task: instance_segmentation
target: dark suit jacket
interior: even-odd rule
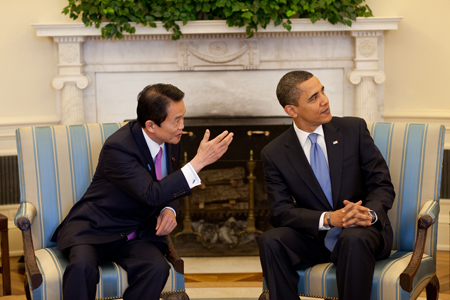
[[[375,225],[381,231],[384,241],[383,253],[389,253],[392,247],[393,234],[387,212],[392,206],[395,195],[386,163],[371,137],[364,120],[352,117],[339,118],[335,116],[331,122],[323,125],[330,172],[334,210],[342,208],[344,199],[354,202],[361,200],[365,206],[376,212],[379,220]],[[322,243],[326,232],[318,230],[320,215],[324,212],[332,209],[316,178],[301,146],[293,126],[275,139],[264,148],[261,153],[264,169],[270,212],[270,222],[275,227],[290,227],[299,231]]]
[[[151,241],[167,243],[166,237],[155,236],[156,219],[163,207],[170,206],[176,210],[179,206],[178,198],[183,197],[190,194],[190,188],[181,170],[176,170],[180,156],[180,144],[174,145],[166,144],[166,151],[168,176],[159,181],[156,180],[155,167],[141,128],[138,123],[132,121],[110,136],[106,141],[101,151],[97,168],[92,181],[84,196],[74,205],[65,219],[58,228],[52,238],[57,244],[58,249],[64,249],[79,244],[97,244],[106,243],[118,240],[137,230],[138,236],[142,239]]]

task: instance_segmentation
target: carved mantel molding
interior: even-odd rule
[[[343,69],[350,86],[354,85],[355,92],[347,93],[353,98],[353,103],[346,105],[345,114],[363,117],[368,121],[378,121],[381,115],[377,85],[381,85],[385,82],[384,66],[380,58],[383,48],[383,35],[386,30],[397,30],[401,17],[374,17],[370,18],[358,18],[351,27],[340,24],[333,25],[326,21],[319,21],[313,24],[307,19],[292,19],[292,29],[289,33],[281,26],[268,25],[266,29],[261,29],[250,39],[246,39],[245,28],[229,27],[222,20],[206,21],[192,21],[182,27],[183,36],[177,42],[171,41],[171,35],[157,21],[157,28],[153,28],[136,25],[136,35],[125,35],[123,39],[102,40],[100,28],[88,27],[81,23],[57,24],[32,24],[39,37],[51,37],[58,46],[58,73],[52,81],[54,89],[61,89],[61,123],[66,124],[77,124],[84,123],[86,113],[88,122],[95,121],[92,116],[97,116],[97,104],[87,108],[86,103],[96,102],[95,81],[96,72],[210,71],[249,70],[273,70],[303,68]],[[141,47],[135,56],[141,55],[138,62],[125,55]],[[310,55],[300,55],[297,51],[304,51],[305,41],[309,41]],[[142,54],[150,48],[155,50],[151,56]],[[118,57],[108,56],[109,62],[103,55],[112,55],[116,52]],[[286,54],[279,53],[282,48],[287,50]],[[349,39],[353,39],[353,46],[349,46]],[[161,50],[161,46],[168,49]],[[108,52],[104,49],[113,49]]]
[[[343,31],[347,32],[356,31],[374,31],[397,30],[398,24],[402,19],[402,17],[372,17],[368,18],[357,18],[357,21],[353,23],[351,27],[340,24],[333,25],[327,21],[320,20],[313,24],[309,19],[291,19],[292,25],[291,33],[300,32],[332,32]],[[31,26],[36,29],[37,35],[42,37],[69,36],[101,36],[101,27],[106,25],[107,23],[102,24],[99,29],[92,27],[87,27],[82,23],[69,23],[65,24],[32,24]],[[183,35],[194,34],[225,34],[240,33],[245,34],[245,28],[233,27],[228,27],[225,21],[220,20],[192,21],[183,26],[181,22],[177,22],[182,28]],[[155,22],[158,28],[151,28],[140,24],[136,26],[136,31],[135,36],[140,35],[171,35],[162,26],[162,22]],[[259,32],[279,32],[288,33],[282,26],[276,26],[270,24],[264,29],[260,29]]]

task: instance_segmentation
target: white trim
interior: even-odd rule
[[[332,31],[362,31],[385,30],[398,30],[398,24],[404,17],[368,17],[370,18],[359,17],[356,22],[353,22],[351,27],[341,24],[332,24],[327,21],[321,20],[313,24],[309,19],[291,19],[292,27],[291,32],[309,32]],[[30,24],[37,32],[37,36],[44,37],[96,36],[101,36],[101,28],[109,24],[105,21],[98,29],[93,26],[86,27],[84,23],[44,24]],[[246,27],[228,27],[225,20],[208,20],[206,21],[189,21],[184,27],[181,22],[176,22],[182,29],[182,34],[210,34],[233,33],[246,33]],[[161,22],[155,22],[158,28],[152,28],[141,24],[135,25],[136,31],[135,35],[163,35],[172,34],[164,29]],[[259,28],[259,32],[288,32],[282,25],[276,26],[271,22],[265,29]]]

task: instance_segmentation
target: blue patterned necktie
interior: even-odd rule
[[[311,140],[310,160],[310,164],[315,175],[326,197],[332,208],[333,208],[333,204],[331,188],[331,183],[329,171],[327,161],[323,151],[317,143],[318,133],[312,133],[307,137]],[[327,233],[324,241],[327,248],[331,251],[333,250],[338,237],[342,229],[338,227],[332,227]]]
[[[311,142],[310,159],[310,163],[313,171],[329,203],[333,208],[333,204],[331,192],[331,184],[328,166],[324,153],[321,148],[317,143],[317,139],[318,135],[317,133],[312,133],[308,136]]]

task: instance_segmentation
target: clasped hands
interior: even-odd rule
[[[370,226],[372,222],[372,218],[369,214],[370,209],[366,207],[362,206],[362,202],[361,200],[355,203],[351,202],[347,200],[344,200],[345,207],[341,209],[331,212],[331,225],[335,227],[342,227],[346,228],[359,226],[364,227]],[[328,223],[324,225],[329,225]]]

